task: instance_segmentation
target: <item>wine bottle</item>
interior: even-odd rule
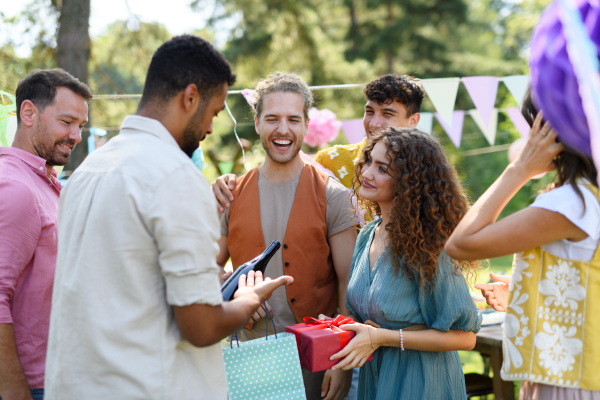
[[[221,286],[221,290],[224,302],[232,299],[234,294],[238,288],[239,279],[241,275],[247,275],[250,271],[254,270],[255,272],[259,271],[264,274],[267,264],[280,247],[280,243],[276,240],[273,240],[270,244],[265,250],[265,251],[253,259],[239,266],[233,273]]]

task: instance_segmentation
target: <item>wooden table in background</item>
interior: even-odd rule
[[[484,355],[490,356],[491,360],[491,366],[493,373],[493,381],[494,393],[496,400],[514,400],[514,384],[510,381],[502,381],[500,374],[503,360],[502,345],[502,329],[500,325],[488,327],[482,327],[480,331],[476,336],[476,344],[473,350],[477,351]]]

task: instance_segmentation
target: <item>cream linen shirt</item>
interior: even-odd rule
[[[62,192],[59,207],[59,240],[46,367],[45,400],[142,399],[226,399],[225,369],[220,344],[197,348],[183,340],[173,315],[172,306],[184,306],[196,303],[214,305],[222,303],[216,260],[220,230],[215,199],[206,180],[180,148],[167,130],[157,120],[136,116],[127,116],[121,127],[121,133],[88,157],[71,177]]]

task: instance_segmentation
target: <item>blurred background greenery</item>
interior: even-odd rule
[[[425,78],[485,75],[502,76],[528,73],[527,62],[528,43],[533,27],[549,0],[319,0],[190,0],[189,12],[212,10],[209,18],[194,33],[214,43],[227,56],[239,78],[233,89],[253,88],[257,82],[275,71],[292,71],[298,73],[311,85],[365,83],[382,74],[394,72]],[[160,23],[122,20],[108,25],[103,33],[89,39],[88,82],[94,94],[138,94],[142,91],[146,70],[153,53],[160,44],[173,35]],[[36,31],[31,57],[17,57],[14,43],[9,40],[0,45],[0,88],[12,93],[22,76],[33,68],[58,67],[57,56],[60,51],[60,29],[68,29],[66,13],[75,6],[89,6],[90,0],[31,0],[22,13],[9,18],[0,12],[3,29],[20,29],[25,34]],[[445,147],[456,167],[472,201],[476,200],[508,164],[506,150],[470,155],[464,151],[490,147],[471,118],[465,118],[461,148],[457,150],[438,124],[434,123],[434,134]],[[214,163],[208,162],[205,174],[210,182],[218,176],[217,163],[233,161],[240,150],[233,134],[233,121],[223,112],[215,122],[215,133],[202,144],[204,151],[212,153]],[[317,107],[331,109],[342,120],[362,117],[364,101],[361,88],[316,90]],[[116,135],[122,119],[136,110],[138,99],[96,99],[91,106],[91,127],[107,128],[110,137]],[[229,95],[228,103],[238,123],[238,134],[250,142],[249,165],[257,164],[263,155],[253,124],[251,109],[241,95]],[[507,206],[503,216],[529,205],[537,193],[551,181],[552,175],[528,183]],[[496,145],[506,145],[520,136],[504,113],[500,113]],[[496,106],[502,108],[517,105],[505,86],[500,84]],[[462,84],[456,102],[456,109],[468,110],[475,107]],[[426,99],[422,111],[435,111],[431,103]],[[347,143],[344,135],[340,134],[333,144]],[[219,43],[217,36],[227,38]],[[85,142],[78,146],[84,151]]]

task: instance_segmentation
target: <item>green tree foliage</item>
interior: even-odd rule
[[[392,0],[333,0],[326,2],[314,0],[193,0],[192,8],[210,8],[215,12],[204,29],[195,33],[217,44],[231,62],[239,78],[234,89],[253,88],[257,82],[275,71],[290,71],[298,73],[311,85],[353,83],[365,83],[389,70],[391,56],[393,71],[423,78],[485,75],[500,76],[527,73],[527,45],[533,28],[541,12],[550,0]],[[140,23],[136,25],[122,21],[107,27],[105,33],[93,39],[89,84],[95,94],[136,94],[142,91],[146,70],[153,52],[172,35],[160,24]],[[13,92],[16,84],[27,70],[56,66],[54,59],[57,9],[60,5],[47,0],[32,0],[31,7],[15,20],[2,19],[3,27],[26,26],[30,35],[35,35],[35,48],[30,58],[15,57],[14,48],[18,43],[0,44],[0,88]],[[439,138],[453,160],[470,196],[474,201],[496,179],[508,162],[506,150],[466,156],[465,151],[490,147],[470,117],[466,115],[461,148],[457,150],[438,124],[434,122],[434,135]],[[315,92],[318,108],[327,108],[335,112],[341,120],[362,117],[364,101],[360,88],[341,90],[320,90]],[[97,99],[92,106],[93,126],[112,128],[110,135],[116,134],[124,116],[135,112],[138,99],[112,100]],[[214,134],[202,145],[221,161],[231,161],[239,151],[231,120],[224,111],[215,121]],[[252,153],[260,158],[260,143],[255,131],[251,110],[241,95],[229,95],[227,102],[238,122],[238,134],[252,143]],[[526,186],[509,205],[506,212],[512,212],[526,205],[549,180],[548,176]],[[504,113],[500,112],[496,145],[507,145],[520,137]],[[504,86],[500,84],[496,106],[500,108],[517,105]],[[465,89],[461,85],[455,109],[468,110],[475,107]],[[427,99],[422,111],[436,111]],[[345,143],[345,137],[341,134],[334,143]],[[50,16],[41,21],[37,15]],[[209,170],[210,179],[217,172]]]

